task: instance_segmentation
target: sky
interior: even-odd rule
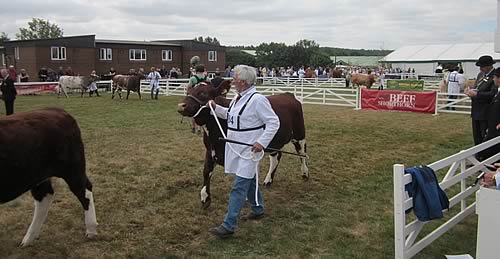
[[[11,0],[2,2],[0,10],[0,32],[6,32],[13,40],[20,27],[25,27],[33,17],[47,19],[63,28],[65,36],[95,34],[97,39],[146,40],[173,39],[191,39],[197,36],[208,36],[215,37],[224,45],[257,45],[263,42],[283,42],[290,45],[302,39],[314,40],[322,46],[335,47],[375,49],[395,49],[402,46],[420,44],[493,42],[496,28],[496,18],[497,2],[490,0],[457,0],[453,1],[419,0],[415,1],[389,0],[380,1],[366,0],[210,0],[202,1],[180,0],[175,1],[155,0],[142,1],[102,0]]]

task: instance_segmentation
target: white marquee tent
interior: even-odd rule
[[[499,66],[500,64],[500,53],[495,53],[494,42],[489,43],[475,43],[453,44],[418,45],[401,47],[380,60],[381,63],[388,63],[395,67],[399,67],[403,69],[414,68],[416,73],[421,74],[433,74],[440,63],[461,63],[463,69],[465,74],[466,78],[475,78],[479,72],[479,68],[475,64],[478,58],[483,55],[488,55],[492,56]]]

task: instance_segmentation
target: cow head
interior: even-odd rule
[[[215,100],[219,104],[223,105],[224,103],[225,97],[229,90],[231,86],[231,81],[227,80],[223,80],[218,86],[207,83],[201,83],[194,87],[187,87],[187,95],[178,106],[178,111],[181,115],[191,117],[195,116],[195,119],[198,125],[204,125],[210,117],[210,112],[209,108],[201,108],[207,104],[209,100]]]

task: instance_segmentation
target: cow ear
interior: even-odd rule
[[[187,93],[190,94],[193,88],[191,85],[188,85],[186,89]]]
[[[231,81],[229,80],[226,80],[222,81],[217,89],[218,96],[226,96],[229,91],[229,90],[231,87]]]

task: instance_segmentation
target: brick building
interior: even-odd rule
[[[29,81],[38,81],[38,71],[43,67],[58,71],[59,67],[71,67],[75,74],[88,75],[92,70],[96,70],[98,74],[107,74],[112,66],[120,74],[126,73],[132,68],[138,70],[141,66],[148,72],[151,66],[160,67],[164,66],[169,70],[173,67],[179,67],[185,77],[189,71],[191,57],[198,55],[201,59],[201,63],[206,65],[208,71],[213,73],[218,69],[223,72],[225,64],[225,47],[188,40],[139,41],[109,40],[95,39],[95,35],[84,35],[41,40],[22,40],[6,41],[0,49],[0,61],[4,66],[14,65],[17,70],[24,68],[31,77]]]

